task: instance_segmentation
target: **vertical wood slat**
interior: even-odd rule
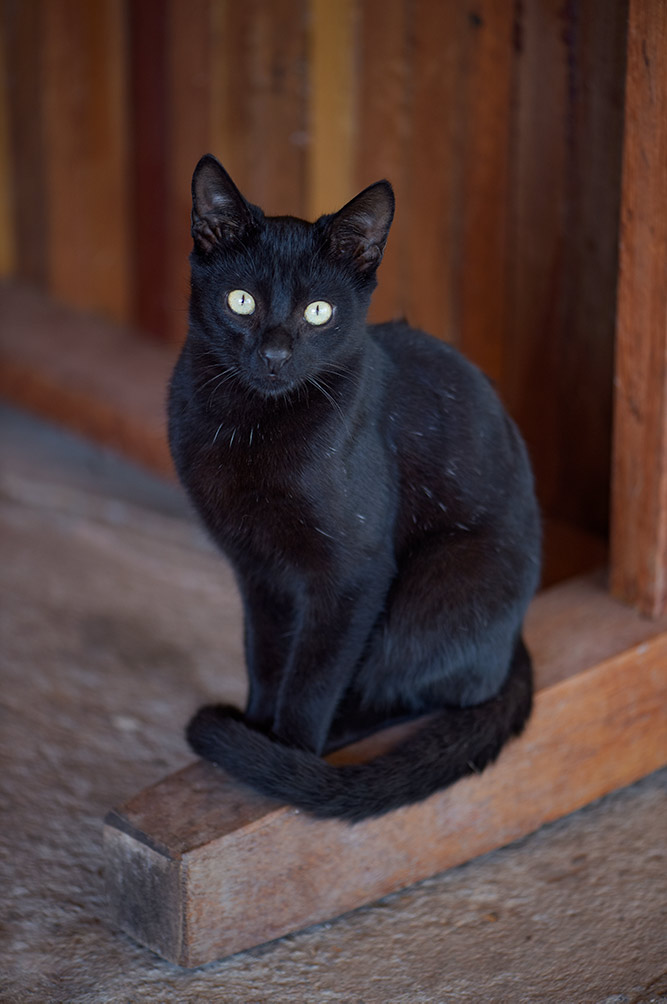
[[[305,183],[306,179],[307,108],[306,98],[307,12],[305,0],[256,0],[251,6],[252,20],[250,66],[250,117],[242,130],[242,142],[247,146],[250,168],[248,181],[265,211],[272,215],[303,215],[306,209]],[[238,179],[243,188],[245,180]]]
[[[211,62],[211,150],[222,162],[246,197],[264,208],[268,214],[301,213],[305,211],[306,79],[306,0],[249,0],[245,3],[212,3],[213,43]]]
[[[528,440],[544,510],[594,532],[605,533],[609,477],[610,397],[612,370],[622,106],[618,95],[623,81],[624,1],[563,5],[560,0],[533,1],[517,7],[515,34],[517,47],[509,247],[508,251],[510,299],[505,348],[504,396]]]
[[[354,122],[356,47],[356,0],[310,0],[310,33],[308,54],[310,74],[310,114],[307,195],[308,217],[312,219],[339,208],[355,194],[354,175]]]
[[[4,18],[0,17],[0,276],[7,276],[12,274],[15,268],[15,251],[12,206],[12,165],[10,135],[9,84],[7,74],[7,56]]]
[[[558,492],[558,458],[552,450],[544,450],[544,443],[555,444],[559,439],[559,416],[555,391],[559,365],[559,335],[562,329],[563,262],[565,255],[562,224],[566,194],[566,149],[563,139],[563,125],[567,120],[567,64],[562,37],[561,0],[546,0],[517,5],[515,32],[516,59],[512,147],[510,225],[508,265],[509,319],[505,352],[508,360],[503,385],[504,397],[526,438],[536,472],[541,503],[549,510]]]
[[[9,223],[12,233],[14,273],[18,278],[43,287],[47,284],[47,208],[43,140],[43,104],[42,53],[44,45],[43,4],[38,0],[1,0],[4,43],[3,53],[8,105],[8,140],[11,154],[8,183],[11,189],[11,214]]]
[[[460,163],[459,110],[456,99],[460,63],[459,26],[465,13],[459,4],[433,4],[425,0],[415,0],[412,10],[410,121],[411,131],[406,147],[407,205],[410,221],[402,253],[406,296],[406,313],[409,321],[437,336],[454,341],[460,327],[459,300],[453,279],[455,264],[452,253],[457,224],[458,201],[456,197],[460,184]]]
[[[463,166],[460,196],[462,206],[459,230],[452,253],[458,265],[453,278],[460,291],[459,347],[502,388],[504,373],[504,353],[507,318],[507,271],[511,92],[513,65],[513,9],[505,0],[483,0],[469,13],[463,28],[463,61],[460,99],[465,103],[462,137]]]
[[[637,606],[645,615],[658,616],[667,606],[667,104],[667,2],[663,0],[630,0],[625,114],[616,367],[611,584],[614,594]]]
[[[191,0],[187,5],[178,0],[167,0],[167,26],[166,30],[167,60],[166,65],[167,83],[166,88],[168,149],[166,186],[167,202],[166,232],[167,236],[167,328],[169,341],[180,344],[187,330],[188,278],[188,257],[192,244],[189,225],[191,206],[190,186],[193,167],[201,155],[208,150],[210,130],[210,111],[209,96],[211,0]]]
[[[126,57],[125,10],[121,0],[100,0],[92,5],[83,0],[64,0],[42,6],[44,54],[43,81],[45,156],[48,226],[48,280],[50,292],[76,306],[98,310],[115,320],[126,321],[129,315],[129,235],[128,230]]]
[[[378,276],[378,287],[373,296],[369,316],[371,322],[401,317],[406,311],[406,284],[403,263],[403,249],[410,223],[405,172],[405,152],[410,134],[408,101],[410,69],[408,62],[411,30],[410,7],[408,0],[397,0],[389,4],[384,0],[366,0],[359,8],[359,49],[361,53],[357,107],[357,132],[354,188],[359,190],[385,177],[392,183],[396,198],[396,211],[387,247]]]
[[[611,441],[611,421],[623,116],[623,88],[625,57],[627,6],[625,0],[590,0],[585,4],[574,5],[565,23],[564,39],[567,62],[568,113],[563,136],[567,155],[565,193],[562,325],[558,335],[558,368],[552,393],[559,418],[555,451],[558,457],[558,479],[553,504],[561,517],[602,535],[608,530]]]
[[[166,10],[164,0],[128,0],[129,54],[131,208],[132,320],[143,331],[163,340],[167,338],[169,328],[167,294],[167,168],[169,152],[167,131],[166,84]]]

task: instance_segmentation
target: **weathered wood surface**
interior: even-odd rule
[[[537,660],[538,691],[534,714],[524,735],[505,749],[496,765],[419,804],[352,827],[335,821],[319,821],[258,796],[229,779],[223,771],[199,761],[156,784],[108,815],[105,827],[106,872],[112,921],[154,951],[183,966],[196,966],[337,915],[515,839],[613,789],[629,783],[667,762],[667,622],[645,621],[606,595],[599,581],[582,580],[548,591],[537,598],[529,616],[528,638]],[[397,728],[335,754],[339,760],[364,759],[397,739]]]
[[[629,18],[617,332],[614,450],[612,497],[611,581],[614,593],[653,617],[667,609],[667,117],[667,5],[663,0],[631,1]]]
[[[111,448],[163,475],[171,476],[172,470],[166,439],[165,397],[167,384],[177,351],[141,338],[130,329],[72,310],[31,289],[16,287],[8,282],[0,282],[0,394],[14,404],[56,421]]]

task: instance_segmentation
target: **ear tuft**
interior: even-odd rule
[[[252,224],[252,218],[248,204],[218,160],[212,154],[206,154],[199,161],[194,172],[192,182],[192,223],[191,230],[194,241],[205,253],[212,250],[216,245],[239,235]]]
[[[328,223],[329,242],[332,252],[341,257],[350,259],[361,272],[368,273],[375,271],[382,258],[393,216],[395,203],[392,186],[384,179],[366,188],[342,208],[339,212],[332,216]]]

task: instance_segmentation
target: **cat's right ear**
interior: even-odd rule
[[[206,154],[200,160],[195,169],[192,180],[192,219],[191,233],[196,245],[205,252],[212,250],[215,246],[239,235],[252,224],[252,218],[248,204],[218,160],[212,154]]]

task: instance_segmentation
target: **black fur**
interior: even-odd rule
[[[522,440],[485,377],[451,347],[400,322],[367,327],[366,313],[393,214],[393,193],[387,181],[369,187],[340,211],[310,224],[291,217],[270,218],[245,201],[217,160],[208,155],[199,162],[193,178],[193,237],[190,330],[172,379],[169,406],[170,445],[178,474],[211,535],[233,563],[244,604],[249,697],[245,713],[223,707],[202,709],[190,723],[187,736],[194,750],[260,791],[319,815],[359,820],[423,798],[494,759],[505,742],[523,728],[531,707],[531,665],[521,638],[522,618],[539,579],[540,528],[531,472]],[[393,721],[437,709],[439,713],[395,749],[371,763],[333,768],[320,755]],[[316,300],[334,305],[331,320],[314,328],[304,318],[305,307]],[[250,292],[257,307],[251,315],[236,315],[226,303],[231,290]]]

